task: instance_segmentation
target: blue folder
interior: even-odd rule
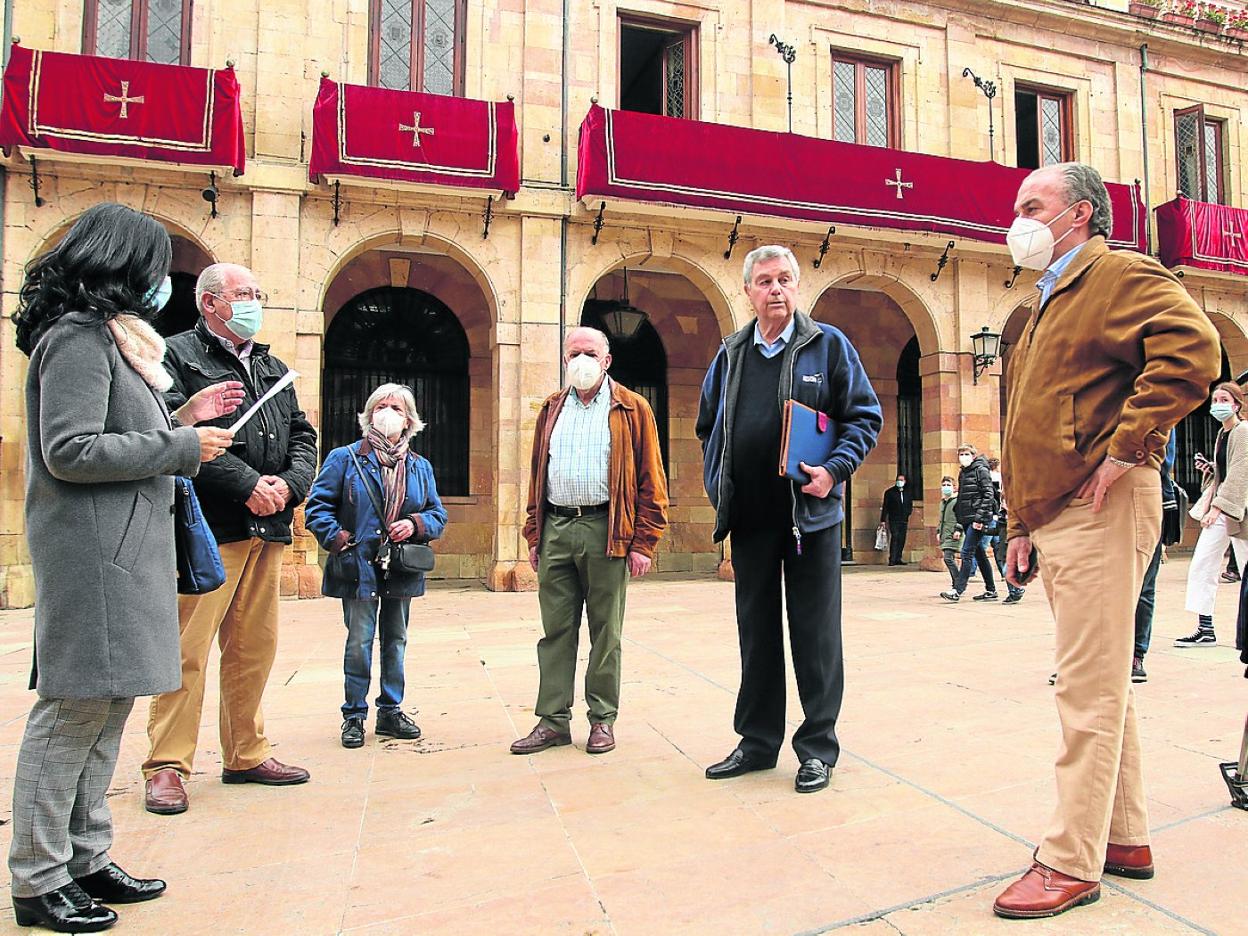
[[[836,441],[834,424],[827,414],[813,409],[797,401],[790,400],[785,403],[778,474],[805,485],[811,480],[808,474],[799,468],[800,461],[812,466],[820,466],[827,462],[831,455]]]

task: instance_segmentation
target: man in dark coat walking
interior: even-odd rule
[[[907,480],[904,474],[898,474],[894,486],[888,489],[884,495],[880,520],[881,525],[887,524],[890,545],[889,566],[907,565],[902,557],[908,529],[908,521],[912,513],[914,504],[913,493],[907,489]]]
[[[959,577],[952,590],[941,593],[941,597],[952,602],[958,601],[965,590],[972,570],[971,556],[984,578],[985,592],[973,598],[977,601],[997,600],[992,565],[988,560],[984,544],[985,533],[992,525],[997,501],[996,492],[987,460],[972,444],[964,443],[957,449],[961,467],[955,513],[964,530]]]

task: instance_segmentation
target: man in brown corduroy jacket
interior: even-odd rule
[[[621,638],[627,579],[649,572],[658,542],[667,525],[668,496],[655,418],[645,399],[606,376],[611,363],[608,338],[599,330],[580,326],[569,331],[563,348],[569,386],[547,398],[539,413],[535,429],[524,535],[530,547],[529,559],[538,577],[544,637],[537,643],[540,681],[535,712],[540,720],[529,735],[511,744],[513,754],[528,754],[569,743],[578,638],[582,608],[588,619],[591,647],[584,685],[590,724],[587,753],[602,754],[615,748],[613,729],[619,706]]]
[[[1063,738],[1056,765],[1057,808],[1027,873],[998,896],[993,908],[999,916],[1022,918],[1048,917],[1099,899],[1102,872],[1138,879],[1153,877],[1140,745],[1130,678],[1134,640],[1134,610],[1146,569],[1159,538],[1162,512],[1159,469],[1169,431],[1205,398],[1220,369],[1219,344],[1215,329],[1178,280],[1152,258],[1130,251],[1109,251],[1105,239],[1112,227],[1109,196],[1096,170],[1069,162],[1030,174],[1019,189],[1009,241],[1016,263],[1043,271],[1032,316],[1010,359],[1004,444],[1005,499],[1010,505],[1006,579],[1019,586],[1036,560],[1056,622],[1056,700]]]

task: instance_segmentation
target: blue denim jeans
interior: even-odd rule
[[[1147,654],[1150,645],[1155,603],[1156,581],[1162,557],[1162,545],[1159,541],[1144,577],[1140,595],[1137,603],[1135,617],[1135,656],[1142,658]]]
[[[381,663],[380,690],[376,702],[378,712],[397,710],[404,696],[404,661],[410,598],[382,598],[378,599],[343,599],[344,620],[347,630],[344,658],[345,701],[342,707],[343,717],[366,716],[368,712],[367,694],[369,690],[374,638],[380,620]]]
[[[985,545],[991,547],[994,560],[1002,581],[1006,585],[1008,592],[1011,596],[1022,595],[1026,589],[1016,587],[1009,583],[1006,577],[1006,568],[1005,563],[1008,545],[1004,537],[999,534],[985,539]]]
[[[962,565],[957,583],[953,589],[960,595],[965,591],[970,577],[974,573],[970,560],[972,556],[975,561],[975,566],[981,574],[987,592],[995,592],[995,583],[991,565],[985,553],[983,532],[972,527],[964,531],[961,555]]]

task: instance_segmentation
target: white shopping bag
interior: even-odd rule
[[[888,533],[885,525],[881,525],[877,528],[874,549],[878,551],[884,551],[888,549]]]

